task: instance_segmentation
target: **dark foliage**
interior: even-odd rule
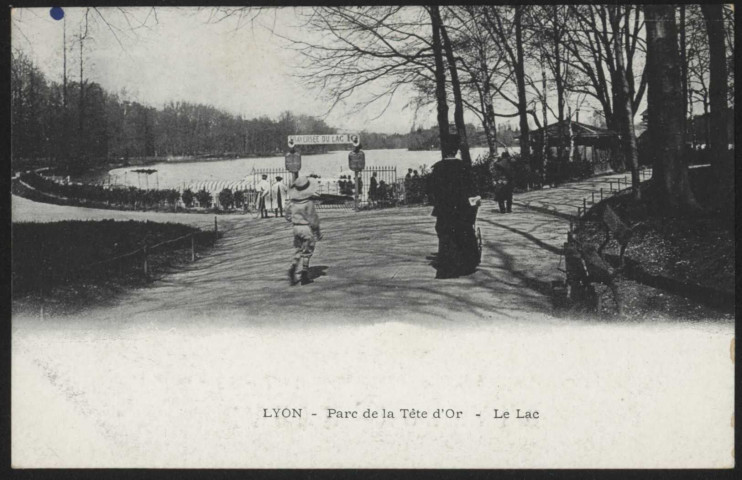
[[[218,194],[219,203],[222,209],[228,209],[234,206],[235,202],[235,197],[231,189],[225,188]]]
[[[114,281],[134,281],[143,277],[143,253],[141,249],[146,245],[150,247],[162,242],[195,233],[197,249],[212,244],[213,232],[203,232],[195,228],[179,224],[146,222],[105,220],[96,222],[88,221],[69,221],[49,223],[14,223],[12,227],[12,294],[15,299],[30,293],[38,293],[43,289],[48,296],[55,286],[68,286],[83,283],[100,283]],[[151,256],[150,270],[165,267],[162,256],[167,252],[178,250],[190,251],[190,238],[164,245],[148,252]],[[105,262],[113,258],[135,251],[140,251],[117,261]]]
[[[58,183],[35,173],[28,173],[20,175],[20,180],[39,191],[58,197],[62,197],[68,200],[62,203],[93,206],[105,206],[129,209],[144,209],[163,208],[174,209],[180,196],[179,192],[173,189],[159,190],[144,190],[133,187],[123,188],[107,188],[98,185],[80,184],[68,184]]]

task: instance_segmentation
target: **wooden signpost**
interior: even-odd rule
[[[355,208],[358,209],[358,194],[359,174],[365,167],[365,153],[360,150],[360,135],[351,133],[349,134],[320,134],[298,135],[289,135],[287,141],[290,151],[285,156],[285,165],[287,170],[293,173],[294,179],[298,177],[299,172],[301,168],[301,155],[295,151],[295,147],[299,145],[318,145],[351,144],[356,148],[348,154],[349,168],[355,172],[355,191],[354,198]]]

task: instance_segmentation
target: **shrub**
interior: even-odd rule
[[[219,202],[221,206],[225,210],[233,206],[235,202],[234,200],[234,196],[231,189],[225,188],[220,192],[218,196]]]
[[[405,180],[405,186],[406,202],[409,204],[423,203],[425,198],[426,185],[427,181],[427,174],[426,176],[414,177]]]
[[[480,156],[473,162],[472,169],[472,179],[474,183],[475,191],[482,196],[492,196],[494,193],[494,157],[488,155],[486,156]]]
[[[74,204],[86,204],[90,203],[111,205],[134,208],[145,208],[160,207],[167,204],[174,208],[180,196],[178,191],[173,189],[157,190],[145,190],[134,187],[116,187],[112,188],[99,185],[80,184],[61,184],[34,173],[21,175],[21,180],[32,187],[49,194],[67,198]],[[185,201],[189,195],[184,192],[184,203],[189,204]],[[193,193],[190,191],[190,204],[193,200]]]
[[[169,189],[164,191],[165,200],[171,207],[175,207],[179,198],[180,198],[180,194],[177,190],[173,189]]]
[[[235,192],[234,191],[233,199],[234,203],[237,208],[242,208],[245,202],[245,195],[244,191],[239,190]]]
[[[186,207],[190,207],[193,205],[194,197],[195,199],[194,193],[189,189],[185,189],[187,190],[184,190],[181,197],[183,202]]]
[[[195,193],[195,197],[201,207],[208,208],[211,204],[213,198],[211,193],[203,189]]]

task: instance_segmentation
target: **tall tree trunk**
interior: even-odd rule
[[[709,41],[710,79],[709,87],[711,112],[710,125],[711,133],[710,144],[712,155],[712,164],[717,178],[722,184],[726,193],[733,189],[733,157],[729,154],[728,147],[729,141],[727,127],[727,72],[724,33],[723,4],[702,4],[701,7],[706,23]]]
[[[553,7],[554,27],[553,31],[554,39],[554,58],[555,82],[557,94],[557,111],[558,115],[557,122],[560,126],[560,140],[558,146],[558,157],[559,161],[564,161],[564,146],[561,137],[561,127],[562,123],[565,119],[564,115],[565,105],[565,93],[564,82],[562,77],[561,56],[560,48],[561,42],[561,35],[559,29],[559,17],[558,5],[554,4]]]
[[[546,179],[546,166],[548,162],[548,154],[549,150],[548,146],[547,111],[547,86],[545,60],[543,40],[543,32],[541,32],[540,47],[540,56],[542,84],[542,108],[543,128],[542,145],[541,154],[542,184]]]
[[[571,105],[568,111],[567,123],[568,131],[568,137],[569,143],[568,147],[567,162],[574,162],[574,137],[572,125],[572,116]],[[577,121],[579,117],[579,109],[576,113],[577,115]]]
[[[684,113],[681,98],[680,71],[677,32],[674,7],[670,5],[644,5],[647,35],[648,101],[649,120],[648,125],[653,155],[653,185],[657,188],[658,200],[663,207],[678,211],[699,209],[689,184],[687,162],[683,154],[683,145]]]
[[[85,92],[84,79],[84,61],[83,56],[84,38],[82,31],[82,25],[79,39],[80,59],[80,74],[78,116],[78,123],[77,142],[78,144],[77,153],[79,157],[78,161],[85,163],[86,159],[86,146],[83,138],[84,134],[84,116],[85,100],[84,96]]]
[[[481,71],[483,75],[482,88],[481,92],[482,98],[483,116],[486,139],[487,140],[490,156],[497,156],[498,150],[496,136],[496,121],[492,101],[491,88],[488,76],[489,71],[486,60],[486,53],[481,45],[479,52],[480,57]]]
[[[483,113],[482,118],[482,125],[485,133],[485,137],[487,142],[489,154],[490,157],[495,156],[497,152],[496,133],[494,126],[494,117],[490,115],[491,108],[491,99],[488,103],[482,88],[482,90],[477,90],[480,98],[480,108]]]
[[[68,112],[67,103],[68,99],[67,78],[67,64],[66,59],[67,55],[66,40],[66,15],[62,19],[63,27],[63,80],[62,103],[62,120],[63,124],[62,129],[63,134],[61,139],[62,161],[65,170],[69,169],[69,157]]]
[[[440,26],[442,39],[445,53],[451,77],[451,81],[454,98],[454,121],[459,138],[459,147],[461,154],[462,161],[469,166],[473,165],[469,149],[468,139],[465,125],[463,103],[458,72],[452,46],[445,25],[441,22]]]
[[[684,112],[686,112],[686,116],[688,116],[688,70],[687,49],[685,21],[686,13],[686,6],[683,4],[679,4],[679,16],[680,54],[681,76],[681,87],[683,94],[683,102]]]
[[[448,111],[445,84],[446,79],[440,33],[441,20],[439,6],[432,6],[428,8],[431,19],[433,43],[433,49],[435,65],[436,90],[437,110],[437,117],[441,147],[442,153],[444,144],[449,134]]]
[[[640,182],[638,164],[638,152],[633,119],[634,117],[626,72],[624,65],[619,32],[620,19],[618,15],[618,7],[612,6],[614,25],[613,45],[614,47],[615,73],[612,86],[614,91],[614,111],[616,115],[621,139],[621,148],[624,161],[631,171],[633,196],[638,201],[641,196],[639,186]]]
[[[494,108],[492,102],[491,96],[488,96],[486,103],[486,116],[489,117],[489,122],[491,130],[491,139],[492,143],[491,152],[495,157],[498,153],[497,128],[496,117],[494,112]],[[490,140],[488,137],[488,143]]]
[[[527,101],[525,85],[524,60],[522,33],[522,18],[524,6],[520,5],[515,7],[515,11],[514,22],[515,22],[516,60],[514,67],[516,79],[518,98],[518,110],[520,122],[520,131],[521,135],[520,140],[521,158],[527,162],[530,158],[529,129],[527,107]]]

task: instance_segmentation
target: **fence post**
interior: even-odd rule
[[[145,242],[145,244],[143,248],[143,258],[144,256],[143,263],[143,271],[146,278],[148,275],[148,247]]]
[[[593,192],[595,191],[591,192],[591,203],[594,204],[595,202],[595,192]]]
[[[587,212],[586,211],[586,198],[583,197],[583,211]]]
[[[359,208],[358,192],[359,178],[359,172],[355,171],[355,178],[354,199],[354,208],[357,212]]]
[[[191,261],[195,261],[196,257],[195,252],[195,237],[193,233],[191,235]]]
[[[214,221],[214,244],[216,244],[218,233],[217,217],[215,214]]]

